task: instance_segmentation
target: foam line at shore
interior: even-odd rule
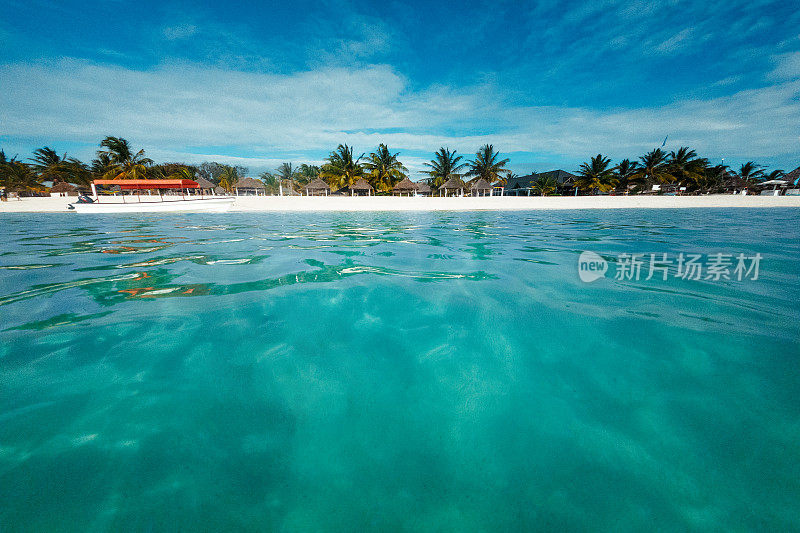
[[[248,197],[237,197],[231,212],[340,211],[453,211],[498,210],[629,209],[652,208],[739,208],[800,207],[800,196],[776,196],[709,195],[705,196],[607,196],[529,197],[433,197],[281,197],[274,196]],[[66,212],[68,203],[74,202],[77,198],[51,197],[36,197],[0,203],[0,212]]]

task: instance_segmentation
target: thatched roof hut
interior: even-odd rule
[[[216,186],[214,183],[209,180],[206,179],[201,177],[197,177],[194,181],[198,183],[200,189],[209,190],[214,190]]]
[[[440,195],[448,196],[448,192],[452,196],[457,194],[463,197],[463,193],[466,186],[462,180],[456,176],[452,176],[443,184],[438,188]]]
[[[362,178],[361,178],[352,185],[349,188],[351,195],[371,195],[374,190],[372,186],[368,182]]]
[[[744,189],[748,188],[749,186],[748,182],[730,171],[724,179],[723,183],[724,189],[728,192],[737,192]]]
[[[50,192],[69,192],[78,189],[73,185],[67,182],[59,182],[50,187]]]
[[[417,194],[420,195],[424,195],[428,196],[432,194],[432,190],[430,186],[427,182],[422,181],[416,183],[417,187]]]
[[[473,196],[487,196],[491,194],[492,188],[490,184],[483,178],[479,178],[479,179],[472,183],[470,187],[470,194]]]
[[[328,184],[324,181],[321,178],[317,177],[306,185],[305,189],[308,196],[317,195],[325,195],[327,196],[330,192],[330,188]]]
[[[77,188],[73,185],[66,182],[60,182],[55,184],[51,187],[49,191],[51,194],[56,193],[61,196],[65,195],[69,193],[77,193]]]
[[[406,178],[397,183],[393,189],[393,193],[401,195],[406,194],[411,195],[415,193],[418,189],[418,185],[410,180],[407,176]]]
[[[227,193],[226,192],[222,187],[218,186],[217,186],[213,188],[213,192],[218,195],[224,195]]]
[[[49,190],[50,196],[53,197],[76,196],[78,195],[78,188],[70,183],[64,182],[60,182],[53,185]]]
[[[236,191],[236,195],[244,194],[245,195],[256,195],[265,194],[266,188],[262,182],[253,178],[246,177],[238,180],[233,187]]]
[[[255,178],[246,177],[238,180],[234,185],[235,188],[239,188],[244,189],[244,188],[265,189],[265,185],[259,180],[253,179]]]

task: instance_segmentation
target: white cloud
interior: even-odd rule
[[[800,51],[782,54],[773,57],[775,67],[768,75],[768,79],[778,80],[793,79],[800,78]]]
[[[693,32],[692,28],[686,28],[668,38],[655,47],[655,50],[660,53],[674,53],[686,47],[691,37]]]
[[[250,170],[250,175],[256,175],[265,170],[273,170],[285,162],[292,162],[295,166],[303,163],[317,165],[322,165],[323,160],[300,156],[288,157],[258,157],[234,156],[216,153],[212,150],[193,152],[155,148],[147,151],[147,156],[159,162],[180,162],[190,164],[198,164],[208,161],[213,161],[224,164],[244,166]]]
[[[162,32],[165,38],[169,40],[176,40],[185,39],[194,35],[197,33],[198,29],[194,24],[183,24],[179,25],[169,26],[163,28]]]
[[[483,143],[492,143],[505,154],[533,153],[580,161],[599,151],[615,157],[630,157],[652,148],[668,134],[672,143],[689,145],[705,155],[754,158],[785,154],[800,156],[796,125],[800,122],[800,81],[791,81],[713,99],[680,101],[662,107],[606,110],[548,106],[526,107],[505,103],[503,92],[490,85],[459,89],[440,85],[413,91],[405,78],[388,66],[376,65],[357,68],[326,68],[289,74],[251,73],[187,63],[170,63],[151,70],[134,70],[73,60],[46,63],[24,63],[0,65],[0,134],[7,138],[95,143],[106,134],[128,137],[159,160],[198,161],[212,159],[268,169],[286,158],[286,153],[310,154],[309,159],[319,158],[340,143],[348,143],[361,153],[385,141],[394,151],[431,153],[443,145],[470,155]],[[411,170],[421,170],[425,158],[401,157]],[[219,152],[234,153],[239,156],[219,156]]]
[[[729,76],[719,80],[713,83],[712,86],[717,87],[723,87],[727,86],[732,85],[741,81],[743,76]]]

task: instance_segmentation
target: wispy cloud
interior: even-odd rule
[[[108,20],[108,27],[88,20],[78,29],[50,23],[53,33],[33,40],[33,20],[42,25],[62,13],[17,3],[19,25],[0,24],[7,31],[5,64],[0,65],[0,133],[6,146],[21,147],[41,142],[93,146],[105,134],[123,135],[163,158],[245,158],[253,168],[279,159],[318,160],[342,141],[354,145],[360,153],[386,141],[414,167],[444,144],[470,155],[482,143],[491,142],[515,161],[556,160],[576,164],[598,150],[615,157],[633,156],[661,141],[668,132],[671,141],[690,145],[710,157],[800,157],[798,142],[798,12],[781,0],[664,0],[657,4],[643,0],[540,0],[524,8],[510,0],[453,8],[433,3],[418,11],[390,2],[366,10],[351,0],[332,0],[313,10],[293,2],[274,10],[243,6],[234,14],[212,5],[191,9],[166,0],[158,8],[123,22],[108,16],[117,8],[104,7],[86,17]],[[87,59],[62,59],[63,54]]]
[[[178,25],[167,26],[162,29],[162,33],[167,40],[176,40],[185,39],[193,36],[199,31],[196,25],[187,23]]]
[[[655,48],[656,51],[660,53],[673,53],[686,47],[690,41],[693,30],[692,28],[685,28],[659,44]]]
[[[778,80],[795,79],[800,78],[800,51],[777,55],[777,56],[772,57],[776,67],[768,74],[768,79]]]
[[[599,111],[587,108],[513,105],[497,87],[480,85],[464,88],[437,86],[413,90],[405,77],[387,65],[352,68],[326,68],[283,75],[235,71],[177,62],[144,71],[67,60],[58,62],[5,65],[0,69],[0,85],[7,88],[0,96],[0,116],[6,136],[92,142],[110,133],[129,137],[151,150],[158,147],[163,153],[213,155],[215,146],[237,147],[244,159],[271,162],[299,150],[316,160],[343,141],[365,151],[385,141],[394,149],[428,154],[445,145],[468,154],[484,143],[493,143],[504,152],[555,155],[576,162],[599,150],[615,157],[632,156],[652,147],[667,134],[677,143],[689,145],[710,156],[725,155],[751,158],[800,153],[796,127],[800,120],[800,82],[793,81],[741,92],[722,98],[685,100],[658,107]]]

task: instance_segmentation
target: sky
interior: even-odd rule
[[[151,1],[0,0],[0,149],[23,160],[42,145],[90,161],[105,135],[123,136],[157,162],[219,162],[248,166],[251,176],[285,163],[320,163],[340,142],[353,146],[358,155],[386,142],[417,179],[436,150],[444,145],[468,158],[487,142],[511,160],[510,169],[519,174],[562,168],[573,172],[593,155],[634,159],[665,142],[667,152],[688,145],[713,162],[737,166],[749,160],[788,171],[800,166],[800,5],[797,0],[617,1],[441,1],[209,2]]]

